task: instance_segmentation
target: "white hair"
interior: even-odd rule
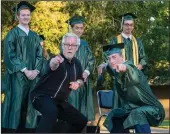
[[[62,45],[63,45],[66,39],[66,38],[71,37],[76,38],[77,42],[76,45],[80,46],[80,39],[76,34],[72,33],[67,33],[63,36],[62,41]]]

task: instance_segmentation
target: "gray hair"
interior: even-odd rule
[[[77,42],[76,45],[80,46],[80,39],[76,34],[72,33],[67,33],[63,36],[62,41],[62,45],[63,45],[66,39],[66,38],[71,37],[76,38]]]

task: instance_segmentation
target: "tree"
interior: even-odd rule
[[[135,13],[138,17],[136,20],[135,30],[134,33],[136,37],[140,37],[142,39],[148,59],[149,64],[151,69],[150,70],[149,77],[150,83],[157,84],[165,84],[169,83],[169,61],[168,57],[169,53],[168,46],[169,35],[168,37],[169,25],[168,18],[169,14],[168,3],[167,1],[156,1],[152,2],[148,1],[138,1],[134,2],[128,1],[76,1],[67,1],[63,2],[59,1],[35,1],[31,2],[36,6],[36,10],[33,12],[30,27],[39,34],[43,34],[46,38],[45,42],[47,45],[47,49],[51,49],[51,52],[55,54],[59,52],[58,46],[59,46],[62,37],[67,31],[67,25],[65,21],[75,14],[85,16],[86,20],[86,25],[85,32],[83,36],[88,42],[95,56],[96,61],[95,64],[95,68],[93,72],[92,82],[94,86],[96,81],[97,75],[97,67],[104,59],[102,52],[102,46],[108,44],[111,39],[120,32],[120,26],[121,20],[118,16],[127,12],[131,12]],[[16,2],[2,1],[2,42],[6,34],[11,28],[11,19],[12,17],[10,9],[16,4]],[[111,88],[109,76],[107,76],[105,85],[107,89]]]
[[[60,44],[61,40],[61,38],[67,31],[67,24],[65,23],[66,21],[69,17],[69,15],[61,12],[61,8],[65,6],[66,3],[65,2],[53,1],[40,1],[35,4],[36,8],[35,12],[33,12],[32,19],[30,26],[31,28],[39,34],[43,34],[45,36],[46,40],[45,39],[46,48],[50,50],[52,54],[57,54],[59,53],[59,49],[58,48]]]
[[[118,16],[127,12],[135,13],[138,17],[136,20],[135,30],[134,33],[136,37],[140,37],[143,41],[146,53],[148,57],[148,61],[150,68],[149,79],[151,84],[165,84],[169,83],[169,66],[168,57],[169,53],[168,48],[168,42],[169,38],[168,34],[169,28],[168,24],[169,24],[168,20],[169,14],[168,6],[168,2],[162,1],[153,2],[145,1],[130,2],[120,1],[102,1],[98,2],[94,1],[89,1],[87,2],[69,2],[66,7],[67,11],[71,16],[77,13],[86,16],[87,23],[86,26],[86,31],[84,36],[88,41],[92,50],[95,55],[96,61],[96,67],[98,66],[98,63],[102,62],[101,54],[102,56],[101,46],[105,44],[109,43],[113,36],[117,35],[120,31],[120,24],[121,20]],[[96,68],[95,69],[94,78],[98,77],[96,73]],[[154,81],[155,78],[160,80]]]

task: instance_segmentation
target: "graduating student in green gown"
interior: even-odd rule
[[[30,93],[34,86],[38,77],[38,75],[41,69],[43,60],[42,49],[39,36],[34,32],[29,29],[29,25],[31,12],[36,8],[26,1],[22,1],[14,7],[13,10],[20,24],[14,28],[10,31],[8,33],[4,41],[4,61],[6,69],[5,76],[5,88],[4,86],[5,92],[5,99],[2,105],[2,128],[7,128],[17,130],[20,125],[22,125],[27,128],[36,128],[36,119],[37,111],[33,108],[29,98],[30,98]]]
[[[82,66],[83,72],[82,76],[83,76],[85,82],[84,86],[81,87],[81,89],[74,91],[71,92],[68,99],[69,102],[83,114],[88,118],[88,121],[92,121],[95,119],[94,108],[93,94],[91,93],[93,92],[90,84],[90,77],[92,74],[93,67],[94,63],[94,57],[90,48],[86,40],[81,39],[80,47],[76,53],[75,57],[79,60],[80,60]],[[72,32],[81,37],[84,31],[84,18],[81,16],[74,16],[68,20],[68,22],[71,27]]]
[[[122,44],[117,44],[104,46],[103,49],[108,58],[108,62],[107,67],[108,71],[112,69],[112,75],[115,79],[114,84],[115,95],[113,99],[114,102],[112,111],[109,114],[104,122],[104,126],[112,133],[123,133],[128,132],[129,127],[130,128],[135,128],[135,132],[138,133],[151,133],[150,126],[156,126],[160,125],[163,120],[164,120],[165,114],[162,104],[159,102],[152,92],[152,91],[149,86],[147,80],[145,76],[141,70],[137,69],[137,67],[129,61],[124,61],[121,50],[124,46],[123,42]]]
[[[124,49],[122,49],[122,55],[124,59],[130,61],[140,70],[141,70],[146,73],[146,69],[147,61],[146,55],[144,49],[144,47],[141,40],[140,39],[135,37],[132,33],[133,32],[135,23],[134,20],[135,19],[138,17],[131,13],[127,13],[120,16],[122,18],[122,22],[121,26],[122,32],[111,40],[110,43],[111,44],[124,43],[125,45]],[[102,70],[102,66],[103,68],[105,64],[101,64],[98,69],[98,70],[101,74]]]

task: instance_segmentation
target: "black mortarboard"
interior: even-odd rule
[[[17,12],[21,10],[22,9],[28,8],[31,12],[35,10],[36,8],[32,5],[26,1],[22,1],[19,3],[14,7],[13,7],[12,11],[16,13]]]
[[[119,53],[121,54],[123,52],[120,50],[124,48],[124,43],[119,43],[117,44],[112,44],[104,46],[103,45],[103,49],[104,53],[108,56],[112,54]]]

